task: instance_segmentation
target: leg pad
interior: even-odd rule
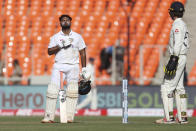
[[[43,121],[53,121],[55,117],[55,114],[57,99],[59,91],[59,87],[55,84],[49,84],[48,87],[46,97],[46,107],[44,119]]]
[[[78,93],[78,83],[74,82],[70,82],[67,87],[66,94],[67,98],[66,96],[67,107],[66,105],[67,109],[67,119],[68,121],[72,121],[73,122],[76,109],[76,107],[78,99],[79,94]]]

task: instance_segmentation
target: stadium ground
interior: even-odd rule
[[[122,124],[121,122],[121,118],[119,117],[76,117],[76,121],[75,123],[67,124],[60,124],[59,121],[59,117],[56,118],[57,123],[49,124],[44,124],[40,123],[41,117],[0,117],[0,131],[58,131],[62,130],[73,131],[195,131],[196,129],[196,118],[189,118],[190,122],[189,124],[183,125],[176,124],[168,125],[159,125],[152,123],[158,118],[156,117],[129,117],[129,123],[127,124]]]

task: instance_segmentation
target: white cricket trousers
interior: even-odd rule
[[[79,64],[75,64],[73,65],[69,64],[55,63],[53,66],[53,68],[51,78],[51,83],[53,83],[59,86],[60,88],[60,83],[61,79],[63,79],[63,81],[66,80],[68,84],[70,82],[74,82],[78,83],[79,77]],[[63,76],[62,76],[63,78],[61,78],[60,72],[63,72]]]

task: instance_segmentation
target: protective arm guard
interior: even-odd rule
[[[171,54],[170,59],[166,67],[164,67],[165,77],[167,79],[172,79],[175,75],[177,68],[179,57],[177,56],[172,55]]]

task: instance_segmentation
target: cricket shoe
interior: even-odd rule
[[[168,122],[166,119],[167,118],[161,118],[163,119],[159,119],[154,122],[157,124],[175,124],[177,122],[173,119],[175,118],[171,118]]]
[[[180,122],[179,120],[179,124],[188,124],[188,120],[187,117],[182,117],[182,120]]]
[[[73,121],[72,120],[68,120],[67,123],[73,123]]]
[[[56,123],[54,121],[46,119],[44,119],[40,122],[43,123]]]

